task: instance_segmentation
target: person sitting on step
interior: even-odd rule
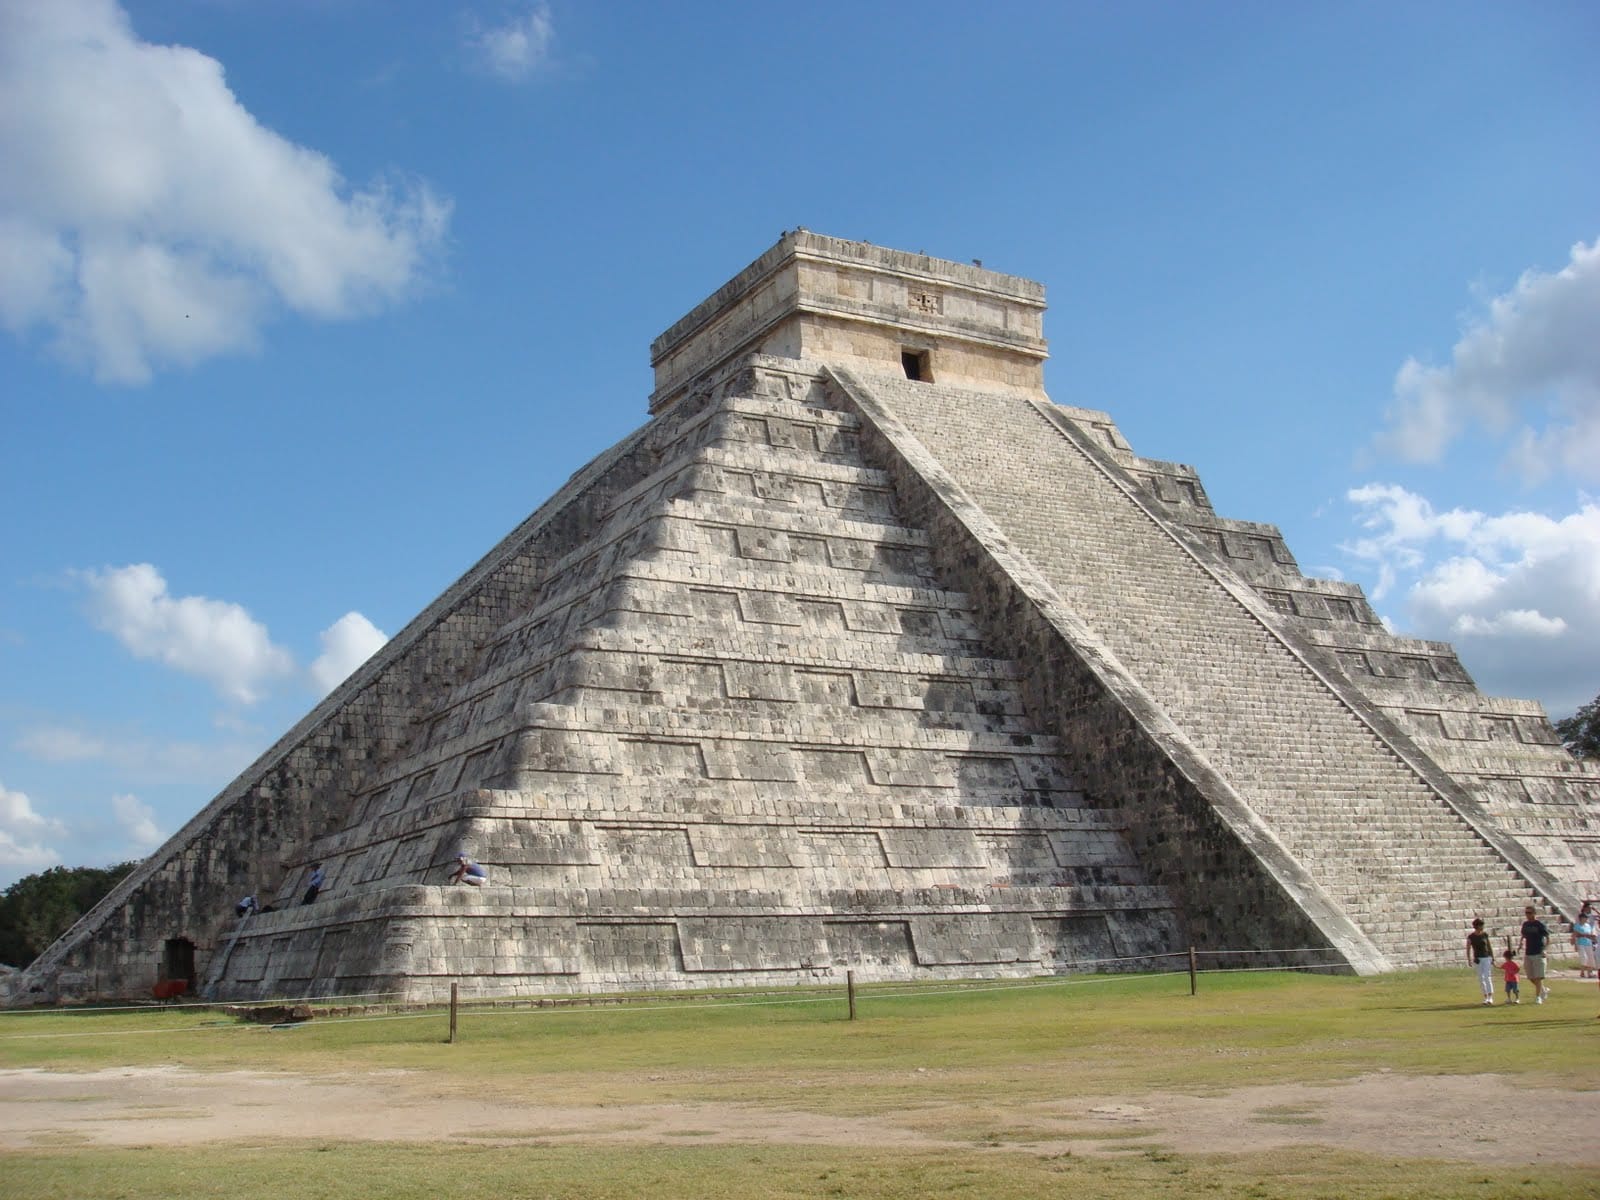
[[[487,881],[487,873],[484,867],[464,854],[458,856],[456,868],[450,879],[451,884],[464,882],[472,886],[483,886]]]

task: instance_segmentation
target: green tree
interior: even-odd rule
[[[136,866],[138,862],[130,861],[106,867],[56,867],[22,878],[0,893],[0,963],[21,967],[29,964]]]
[[[1575,757],[1600,759],[1600,694],[1595,699],[1580,708],[1571,716],[1555,722],[1554,728],[1567,748]]]

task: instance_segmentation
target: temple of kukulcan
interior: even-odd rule
[[[588,464],[199,813],[23,974],[14,999],[25,1004],[145,996],[159,979],[220,999],[391,993],[427,1001],[458,982],[477,996],[793,983],[856,972],[859,978],[997,977],[1151,966],[1188,947],[1261,951],[1263,963],[1316,947],[1322,961],[1362,974],[1457,960],[1471,916],[1514,930],[1525,904],[1569,920],[1600,874],[1600,769],[1565,753],[1537,703],[1483,696],[1449,645],[1390,635],[1355,585],[1303,576],[1275,526],[1216,514],[1193,468],[1139,456],[1107,413],[1053,403],[1042,390],[1044,287],[1021,277],[800,231],[780,241],[655,340],[647,423]],[[483,865],[481,887],[450,883],[459,854]],[[273,910],[235,916],[247,892]],[[325,881],[313,904],[301,900],[317,868]]]

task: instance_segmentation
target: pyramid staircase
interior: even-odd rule
[[[892,417],[941,466],[1101,642],[1117,663],[1216,771],[1276,840],[1394,966],[1454,962],[1460,957],[1461,929],[1477,913],[1495,929],[1514,929],[1526,904],[1546,902],[1526,876],[1552,884],[1525,855],[1515,864],[1398,750],[1384,728],[1339,691],[1249,597],[1243,582],[1201,556],[1138,495],[1137,485],[1047,405],[1014,392],[967,390],[839,369],[839,401]]]
[[[1136,456],[1107,412],[1052,405],[1045,412],[1138,485],[1140,499],[1208,561],[1243,580],[1271,609],[1271,619],[1287,631],[1322,674],[1341,680],[1453,782],[1488,823],[1509,834],[1576,897],[1600,895],[1600,762],[1576,759],[1564,749],[1539,702],[1482,694],[1449,643],[1400,636],[1389,632],[1355,583],[1304,576],[1276,526],[1222,517],[1214,512],[1198,475],[1190,466]]]

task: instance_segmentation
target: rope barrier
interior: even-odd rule
[[[1334,950],[1333,946],[1318,946],[1281,949],[1235,950],[1224,949],[1216,950],[1208,950],[1196,948],[1196,955],[1259,955],[1305,953],[1320,953]]]
[[[572,1005],[542,1007],[535,1005],[512,1009],[508,1008],[474,1011],[469,1008],[470,1001],[463,1002],[463,1012],[475,1016],[564,1015],[593,1014],[617,1015],[626,1012],[648,1015],[659,1013],[718,1008],[742,1008],[821,1003],[839,1004],[840,997],[837,991],[829,995],[767,1000],[689,1002],[653,1005],[646,1002],[631,1008]]]

